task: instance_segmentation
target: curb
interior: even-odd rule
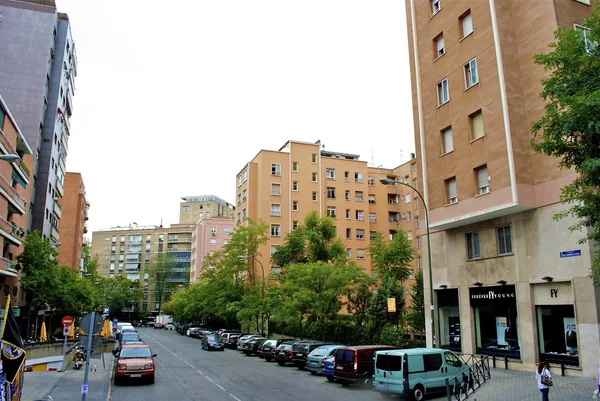
[[[107,394],[106,401],[109,401],[111,397],[112,387],[113,380],[114,376],[115,369],[114,368],[116,360],[113,358],[113,363],[111,369],[111,373],[108,385],[108,389]]]

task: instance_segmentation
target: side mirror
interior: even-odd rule
[[[157,353],[153,353],[152,355],[153,357],[157,357]]]

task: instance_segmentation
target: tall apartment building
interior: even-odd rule
[[[204,218],[219,217],[233,218],[235,211],[235,207],[219,197],[212,195],[206,195],[202,196],[187,196],[180,198],[184,201],[180,203],[180,211],[179,224],[195,224]]]
[[[530,126],[544,113],[544,103],[537,95],[543,90],[540,81],[548,74],[531,59],[535,54],[549,51],[548,44],[553,41],[553,32],[557,27],[583,29],[581,22],[590,15],[590,0],[550,0],[546,1],[496,0],[406,0],[416,144],[419,162],[419,184],[430,210],[431,244],[434,298],[436,345],[470,353],[494,354],[509,358],[511,368],[531,370],[535,362],[543,359],[567,364],[567,374],[591,376],[597,372],[599,356],[599,313],[597,293],[588,277],[592,254],[591,245],[578,242],[586,233],[568,232],[573,219],[554,220],[552,216],[568,207],[559,202],[560,189],[575,178],[574,171],[559,169],[557,160],[532,152]],[[427,342],[433,343],[427,296]],[[425,294],[430,291],[428,271],[425,267]]]
[[[99,275],[106,277],[113,277],[117,275],[124,275],[131,280],[138,280],[144,289],[144,298],[141,306],[142,310],[153,312],[157,311],[158,306],[156,302],[147,270],[148,266],[155,261],[158,254],[165,253],[172,255],[176,265],[173,274],[166,279],[174,290],[185,285],[189,282],[189,270],[191,258],[191,249],[193,225],[181,224],[174,224],[167,228],[160,226],[138,226],[134,223],[126,227],[118,227],[92,232],[91,256],[98,255],[100,264],[98,271]]]
[[[194,228],[192,235],[190,274],[190,282],[194,282],[198,280],[202,272],[202,268],[205,261],[206,257],[219,250],[230,241],[235,226],[233,218],[225,217],[211,217],[201,219]]]
[[[416,184],[416,158],[394,169],[371,168],[356,155],[327,151],[322,149],[320,141],[313,143],[288,141],[277,151],[262,150],[237,173],[236,204],[236,224],[244,224],[249,217],[252,221],[264,220],[269,226],[269,241],[261,250],[260,266],[264,266],[262,272],[257,272],[257,277],[270,274],[270,257],[283,242],[287,233],[303,223],[304,218],[310,211],[315,211],[321,216],[330,216],[334,218],[337,236],[345,241],[348,257],[352,259],[371,276],[372,270],[368,248],[371,240],[378,231],[387,237],[401,229],[407,232],[413,243],[416,252],[412,267],[413,271],[421,261],[420,252],[420,238],[417,234],[419,225],[419,203],[412,192],[401,186],[387,186],[380,183],[381,178],[403,179]],[[415,282],[411,279],[405,283],[408,288]]]
[[[13,161],[0,160],[0,216],[0,243],[2,251],[0,258],[0,289],[3,295],[11,294],[11,305],[17,307],[23,304],[23,295],[20,291],[20,280],[21,272],[16,263],[16,259],[23,251],[22,245],[26,231],[27,205],[29,201],[31,187],[29,178],[33,163],[32,152],[26,140],[2,95],[0,95],[0,155],[4,157],[8,155],[18,155],[21,160]],[[14,309],[17,320],[21,316],[28,316],[29,308],[25,306],[21,309]],[[25,325],[22,332],[26,333],[27,329]]]
[[[45,238],[49,238],[55,243],[61,242],[59,231],[60,212],[56,202],[64,195],[63,183],[70,130],[70,119],[73,107],[74,81],[77,71],[76,55],[67,14],[58,13],[53,0],[44,1],[26,0],[0,0],[0,55],[0,91],[11,106],[15,118],[34,153],[32,201],[28,206],[28,228],[39,230]]]
[[[79,271],[83,268],[83,254],[84,234],[88,232],[87,227],[88,213],[90,205],[86,199],[86,192],[81,173],[67,172],[64,179],[64,196],[60,201],[60,205],[55,205],[55,211],[59,212],[59,217],[61,221],[61,244],[59,250],[58,262],[62,265],[68,266]]]

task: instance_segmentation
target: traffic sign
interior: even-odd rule
[[[98,313],[94,313],[94,320],[92,323],[93,329],[92,335],[96,335],[102,330],[103,326],[103,317]],[[81,320],[81,328],[87,336],[87,332],[90,327],[90,321],[92,317],[92,313],[87,313]]]
[[[61,321],[63,325],[63,326],[67,326],[67,327],[72,325],[74,320],[73,317],[69,316],[64,316]]]
[[[69,326],[65,326],[67,325],[63,326],[63,332],[64,336],[68,336],[70,330]]]

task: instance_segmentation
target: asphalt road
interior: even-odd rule
[[[329,383],[323,376],[313,376],[292,366],[281,367],[273,362],[267,362],[257,357],[248,357],[236,350],[214,351],[205,351],[200,348],[200,340],[183,336],[174,331],[156,330],[149,328],[140,328],[140,337],[159,355],[155,358],[157,366],[156,380],[154,385],[142,384],[130,384],[112,387],[111,401],[136,401],[159,400],[182,401],[276,401],[291,400],[295,401],[378,400],[382,397],[375,392],[354,386],[344,387],[336,383]]]

